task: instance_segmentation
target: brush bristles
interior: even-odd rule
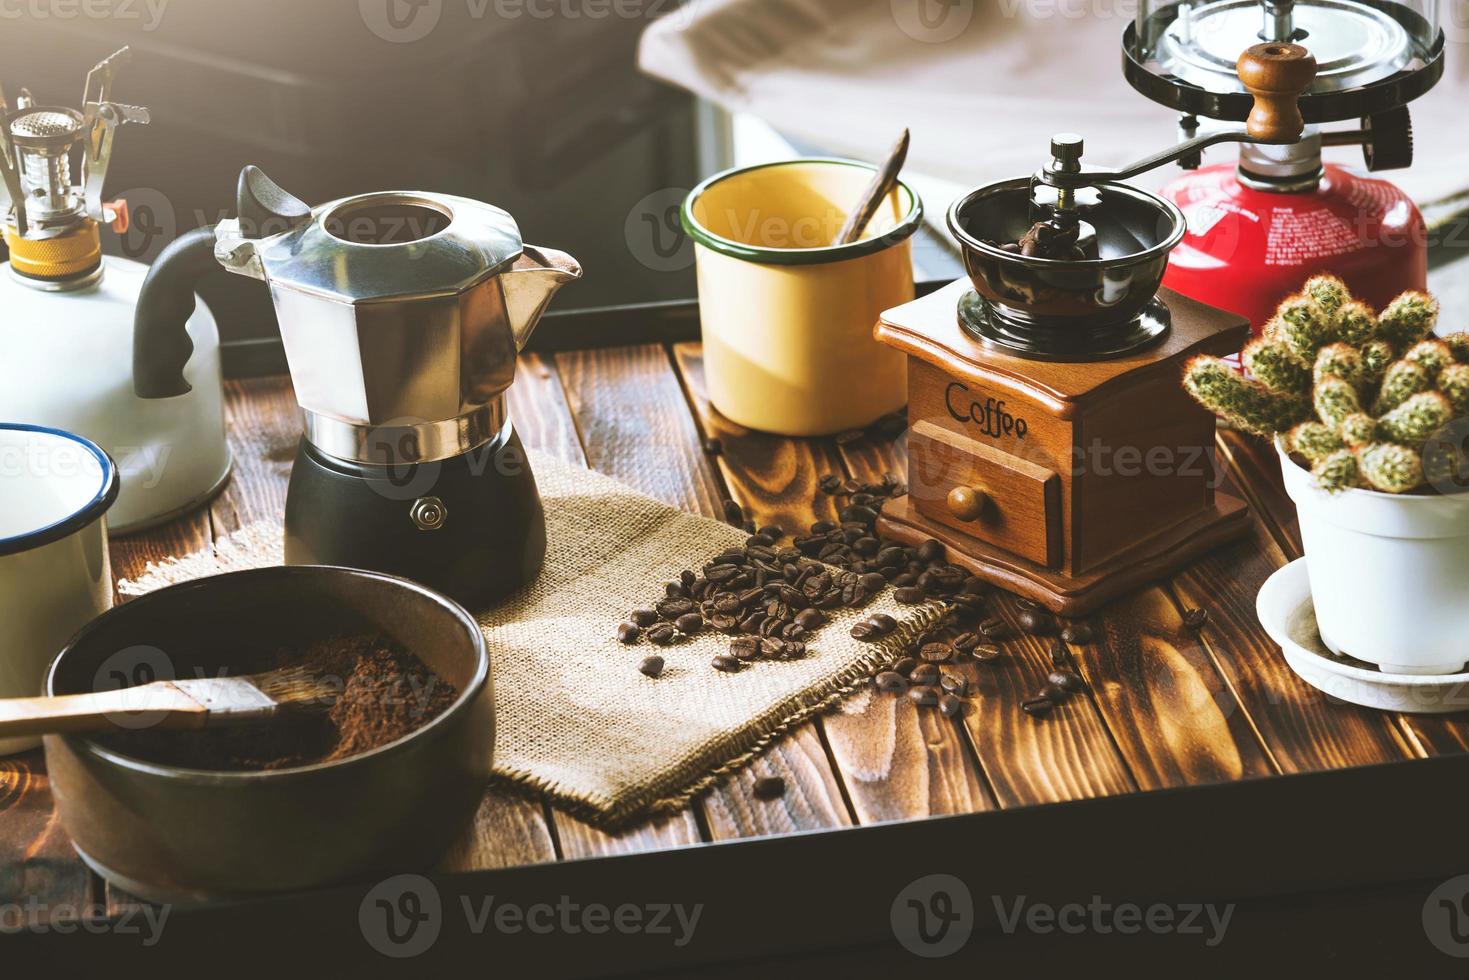
[[[332,678],[322,677],[309,672],[305,667],[298,665],[260,674],[243,677],[280,706],[306,706],[314,704],[325,706],[340,693],[339,687]]]

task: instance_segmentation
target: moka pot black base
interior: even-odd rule
[[[508,425],[505,434],[480,449],[439,462],[385,466],[347,461],[328,455],[303,438],[292,470],[285,512],[285,560],[288,565],[332,565],[372,570],[409,578],[447,595],[472,609],[483,608],[528,583],[540,571],[547,546],[544,513],[533,473],[518,435]]]

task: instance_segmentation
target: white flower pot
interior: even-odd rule
[[[1310,472],[1293,461],[1277,441],[1286,489],[1297,507],[1315,611],[1322,640],[1331,651],[1378,665],[1383,672],[1407,674],[1449,674],[1461,672],[1469,658],[1469,495],[1396,495],[1358,489],[1330,493],[1318,487]]]

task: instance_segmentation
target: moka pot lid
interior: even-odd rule
[[[313,208],[311,220],[274,237],[257,238],[254,254],[271,287],[299,291],[346,305],[454,295],[509,267],[523,254],[523,244],[518,227],[510,213],[492,205],[452,195],[413,191],[397,191],[354,196]]]

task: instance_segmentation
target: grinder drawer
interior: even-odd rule
[[[924,516],[1043,566],[1056,567],[1062,562],[1060,480],[1052,470],[920,420],[911,431],[909,445],[909,488],[912,505]]]

